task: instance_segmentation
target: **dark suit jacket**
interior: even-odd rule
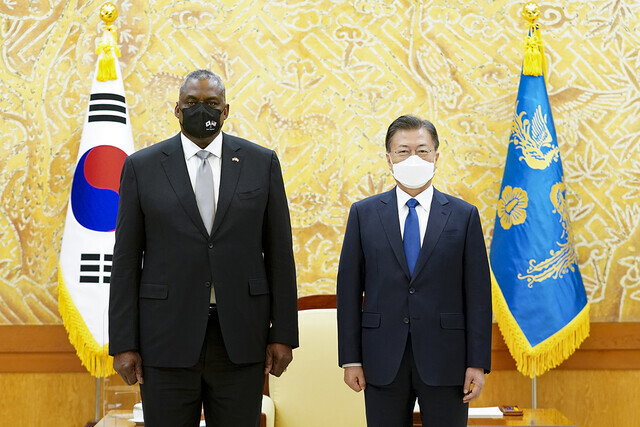
[[[415,363],[422,381],[433,386],[463,385],[466,367],[478,367],[490,371],[492,321],[489,267],[478,211],[475,207],[459,199],[434,190],[428,224],[413,276],[409,275],[400,230],[395,188],[388,192],[373,196],[353,204],[349,214],[339,266],[337,289],[339,353],[339,364],[362,362],[366,381],[376,385],[386,385],[395,379],[410,334]]]
[[[192,367],[199,358],[207,327],[210,287],[214,285],[222,334],[229,357],[235,363],[251,363],[264,361],[267,343],[278,342],[296,347],[298,343],[296,282],[289,214],[280,165],[275,153],[243,139],[224,134],[222,145],[221,178],[218,204],[210,238],[199,214],[193,189],[190,181],[179,135],[134,153],[125,160],[121,177],[119,209],[112,269],[109,312],[109,351],[111,355],[128,350],[139,350],[144,365],[162,367]]]

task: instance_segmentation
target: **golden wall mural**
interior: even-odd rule
[[[354,201],[392,187],[384,157],[384,134],[389,123],[403,113],[414,113],[435,122],[441,137],[441,158],[434,182],[438,188],[474,203],[480,210],[488,246],[491,239],[527,29],[520,12],[524,2],[501,0],[455,1],[309,0],[303,1],[115,0],[120,16],[117,21],[123,76],[137,150],[177,133],[179,129],[173,110],[182,76],[197,68],[209,68],[223,77],[232,111],[224,130],[277,150],[282,162],[292,216],[300,295],[334,292],[338,260],[348,209]],[[564,167],[569,213],[583,277],[595,321],[640,321],[640,3],[629,0],[575,1],[543,1],[540,22],[549,67],[548,88]],[[96,59],[94,51],[103,28],[97,12],[104,0],[0,1],[1,46],[0,80],[0,324],[59,324],[56,283],[57,260],[69,191]]]

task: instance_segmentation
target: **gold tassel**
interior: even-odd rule
[[[115,58],[121,55],[116,43],[116,31],[114,25],[107,25],[101,42],[96,50],[96,54],[101,55],[99,62],[98,69],[98,73],[96,77],[97,81],[117,80],[117,74],[115,64]]]
[[[120,52],[117,43],[117,36],[116,27],[112,24],[118,16],[117,8],[110,2],[103,4],[100,10],[100,17],[106,25],[101,42],[96,50],[96,55],[102,55],[99,60],[98,71],[96,78],[99,81],[118,80],[115,64],[115,58],[120,56]]]
[[[529,24],[529,31],[525,41],[525,52],[522,69],[524,75],[535,76],[539,76],[545,74],[546,79],[545,61],[543,45],[540,33],[539,26],[536,21],[540,15],[540,9],[536,2],[530,1],[523,6],[522,15]]]
[[[525,41],[525,52],[523,64],[523,74],[531,76],[539,76],[543,74],[542,61],[543,63],[542,52],[542,42],[539,36],[539,30],[535,23],[530,29],[529,33]]]
[[[96,77],[98,81],[117,80],[117,76],[115,66],[115,60],[113,54],[109,53],[105,53],[99,61],[98,73]]]

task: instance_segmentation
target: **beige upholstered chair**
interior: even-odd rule
[[[299,314],[300,348],[294,350],[294,358],[287,370],[280,378],[269,376],[269,394],[275,409],[275,427],[341,427],[353,427],[366,426],[364,400],[364,393],[354,393],[343,381],[343,370],[337,364],[337,331],[335,301],[335,295],[306,297],[299,300]]]

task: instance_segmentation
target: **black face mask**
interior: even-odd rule
[[[220,118],[221,118],[222,111],[211,107],[203,102],[201,102],[191,107],[182,109],[183,118],[182,125],[185,132],[191,136],[197,138],[206,138],[212,136],[220,130],[221,126]]]

